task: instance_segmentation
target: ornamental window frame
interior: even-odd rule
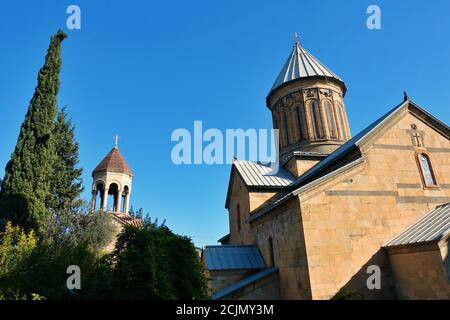
[[[421,151],[416,152],[416,160],[420,174],[422,183],[424,188],[427,189],[438,189],[439,187],[438,180],[434,166],[429,153],[425,151],[419,150]],[[422,157],[426,159],[426,167],[425,167],[423,162]],[[431,184],[429,179],[430,179],[431,178]],[[428,173],[425,171],[429,171]],[[431,177],[427,177],[429,175]]]

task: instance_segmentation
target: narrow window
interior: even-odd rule
[[[269,237],[268,243],[269,247],[269,260],[270,258],[269,264],[270,262],[270,267],[274,267],[275,266],[274,253],[273,242],[272,237]]]
[[[339,116],[340,125],[341,131],[341,137],[342,139],[346,139],[345,121],[344,120],[343,111],[342,106],[338,104],[337,107],[337,112]]]
[[[237,208],[237,226],[238,232],[241,232],[241,216],[240,207],[238,203]]]
[[[330,130],[332,139],[337,137],[337,133],[335,120],[334,115],[333,108],[330,102],[326,100],[325,105],[325,109]]]
[[[289,144],[289,139],[290,141],[289,134],[288,125],[287,116],[287,112],[284,112],[284,125],[286,140],[286,144]]]
[[[318,104],[316,101],[312,101],[310,104],[311,108],[312,120],[314,134],[316,138],[321,138],[320,121],[320,112]]]
[[[300,106],[297,106],[296,109],[297,124],[298,128],[298,136],[299,140],[301,140],[303,139],[302,132],[302,123],[301,119]]]
[[[420,167],[421,167],[423,178],[426,186],[435,186],[437,185],[434,173],[431,164],[430,160],[428,156],[428,155],[421,153],[419,156]]]
[[[278,118],[276,114],[274,112],[273,117],[273,123],[274,129],[279,129],[279,127]]]

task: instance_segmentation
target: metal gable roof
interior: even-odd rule
[[[236,168],[247,186],[258,187],[284,187],[290,185],[295,179],[294,175],[281,167],[275,175],[268,175],[271,171],[270,166],[250,161],[234,160],[233,164]]]
[[[401,246],[434,241],[438,241],[450,234],[450,203],[448,203],[437,207],[423,217],[418,221],[384,245],[384,247],[390,247]]]
[[[206,266],[208,270],[227,270],[250,269],[262,269],[266,267],[263,259],[257,247],[250,245],[221,245],[219,246],[206,246],[204,250],[204,255]]]

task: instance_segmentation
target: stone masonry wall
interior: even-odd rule
[[[366,271],[365,267],[374,261],[381,263],[387,280],[382,284],[386,290],[381,290],[378,295],[371,298],[392,298],[389,276],[389,262],[379,258],[382,245],[404,230],[437,205],[450,202],[450,141],[407,111],[381,133],[363,151],[364,163],[321,184],[301,192],[300,197],[302,219],[312,294],[313,299],[329,299],[342,292],[342,288],[349,290],[361,290],[365,288]],[[438,188],[424,188],[421,174],[416,157],[418,150],[425,150],[430,156],[439,186]],[[416,124],[422,138],[423,146],[419,148],[415,146],[411,131],[411,124]]]
[[[399,299],[450,299],[450,282],[444,264],[438,244],[430,244],[428,245],[422,245],[415,247],[400,248],[389,249],[389,255],[395,277],[397,295]],[[447,243],[441,247],[447,247]]]

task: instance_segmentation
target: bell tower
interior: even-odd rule
[[[118,147],[118,137],[116,134],[115,139],[115,144],[113,148],[92,172],[93,181],[92,188],[92,194],[91,209],[101,211],[128,215],[129,211],[130,199],[132,188],[133,173],[121,153]]]
[[[347,90],[344,81],[314,57],[301,45],[297,35],[292,51],[288,58],[269,93],[266,99],[267,107],[271,110],[274,128],[280,130],[280,157],[286,156],[296,151],[326,155],[331,153],[344,143],[351,138],[344,102],[344,97]]]

